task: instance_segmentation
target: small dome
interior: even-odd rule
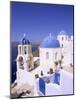
[[[30,42],[27,38],[26,40],[25,34],[22,40],[22,44],[25,45],[29,45],[30,43]]]
[[[40,46],[42,48],[59,48],[60,46],[59,41],[56,39],[50,36],[46,37],[43,41]]]
[[[67,33],[63,30],[61,31],[60,31],[59,35],[67,35]]]

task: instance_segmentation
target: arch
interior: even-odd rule
[[[24,60],[22,56],[19,56],[18,60],[19,64],[19,68],[22,69],[24,69]]]

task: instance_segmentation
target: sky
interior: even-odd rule
[[[63,30],[69,35],[73,34],[73,6],[71,5],[66,5],[44,4],[34,3],[18,2],[11,2],[11,13],[10,18],[11,16],[11,22],[10,26],[11,30],[11,37],[12,41],[21,41],[21,38],[22,40],[24,34],[26,34],[26,38],[28,39],[32,42],[40,42],[47,36],[51,33],[53,37],[54,36],[55,36],[60,33],[59,32]]]

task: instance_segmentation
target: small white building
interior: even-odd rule
[[[60,60],[61,58],[61,50],[59,41],[55,38],[51,36],[51,33],[49,36],[45,38],[39,48],[40,62],[40,66],[43,67],[44,67],[43,70],[47,71],[46,70],[45,68],[48,68],[46,69],[50,68],[54,67],[55,62]]]
[[[57,40],[58,40],[60,44],[60,48],[61,46],[62,48],[66,46],[66,42],[70,39],[69,38],[66,32],[64,31],[60,31],[60,32],[57,36]]]
[[[73,66],[73,36],[68,36],[68,34],[64,31],[62,31],[58,34],[57,39],[58,40],[59,40],[62,54],[63,58],[63,63],[64,65],[68,65],[68,67],[71,63]]]

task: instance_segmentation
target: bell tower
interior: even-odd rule
[[[29,76],[26,76],[26,72],[29,72],[33,67],[33,60],[32,49],[30,41],[27,39],[26,40],[26,36],[24,34],[22,41],[21,40],[21,44],[18,45],[18,49],[17,62],[17,82],[20,84],[25,81],[25,77],[27,77]]]
[[[68,36],[66,32],[62,30],[58,35],[57,38],[58,39],[60,43],[60,47],[63,48],[64,48],[66,43],[68,40]]]

